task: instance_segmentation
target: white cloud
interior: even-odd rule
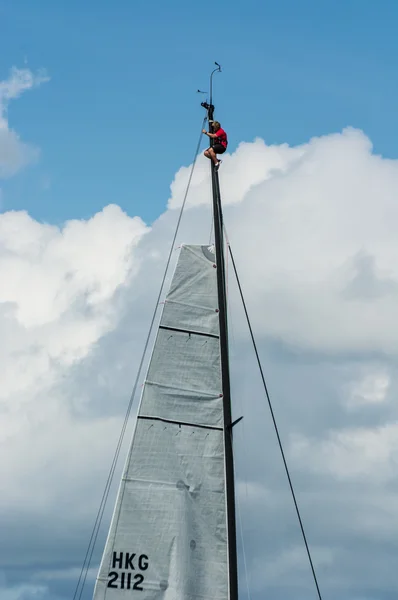
[[[24,166],[37,158],[38,154],[38,149],[21,141],[19,136],[14,130],[9,127],[7,116],[7,110],[9,101],[17,98],[24,92],[50,80],[44,71],[40,71],[35,75],[28,69],[18,69],[14,67],[11,71],[9,78],[0,82],[0,178],[5,178],[13,175]]]
[[[139,218],[130,218],[116,206],[111,205],[87,221],[70,221],[62,229],[36,222],[23,212],[11,212],[0,215],[0,376],[2,383],[0,390],[0,444],[3,448],[0,458],[0,478],[7,482],[7,489],[0,496],[0,503],[3,507],[24,505],[27,484],[47,480],[49,472],[57,473],[57,465],[67,457],[67,471],[75,478],[79,470],[81,452],[69,452],[70,445],[90,454],[97,447],[97,458],[107,449],[111,452],[112,437],[104,444],[112,429],[112,420],[77,423],[70,414],[71,402],[78,406],[80,397],[66,398],[60,388],[68,372],[85,359],[104,335],[116,327],[122,313],[118,313],[117,292],[139,271],[140,263],[133,250],[148,230]],[[29,502],[29,510],[44,509],[54,502],[59,493],[56,486],[51,494],[43,483]],[[14,456],[11,464],[7,457],[9,451]],[[43,464],[47,468],[40,474]]]
[[[385,401],[391,382],[388,372],[384,369],[375,369],[373,372],[369,366],[368,372],[364,373],[360,379],[351,383],[347,400],[347,405],[357,409],[360,406],[380,403]]]
[[[5,116],[8,104],[11,99],[16,99],[25,91],[49,81],[49,78],[43,70],[34,75],[29,69],[20,69],[13,67],[8,79],[0,82],[0,104],[1,126],[7,128],[8,125]]]
[[[34,362],[32,377],[47,376],[50,362],[54,360],[65,366],[84,358],[92,345],[105,333],[114,327],[117,317],[112,301],[116,292],[139,269],[139,263],[132,251],[147,230],[140,218],[129,218],[117,206],[111,205],[87,221],[69,221],[62,230],[57,227],[36,222],[23,212],[10,212],[0,215],[0,306],[3,310],[0,325],[3,340],[8,339],[7,345],[0,347],[0,355],[11,360],[4,370],[2,390],[0,396],[8,397],[13,387],[19,390],[27,379],[27,386],[32,390],[32,381],[29,376],[29,362],[25,363],[26,372],[23,377],[17,377],[13,370],[28,357]]]
[[[385,482],[396,479],[396,465],[398,461],[398,423],[392,423],[378,428],[363,428],[349,429],[335,432],[326,439],[319,442],[312,442],[304,438],[295,439],[290,452],[295,461],[306,464],[308,468],[313,469],[319,473],[329,473],[338,479],[354,481],[371,479],[373,483],[380,482]]]
[[[359,555],[370,561],[373,552],[388,561],[383,544],[391,541],[388,523],[398,519],[395,507],[398,409],[395,404],[398,321],[396,314],[398,282],[398,247],[396,242],[398,163],[372,155],[370,142],[363,133],[350,129],[338,134],[317,138],[297,148],[267,146],[260,140],[241,144],[235,153],[225,157],[220,174],[228,230],[261,352],[267,357],[271,388],[277,395],[276,411],[292,468],[316,560],[327,589],[344,600],[365,596],[352,573],[357,574]],[[41,568],[25,582],[68,581],[84,555],[86,538],[108,470],[165,260],[189,171],[183,167],[175,177],[168,209],[149,231],[139,218],[131,218],[113,204],[86,221],[70,221],[61,228],[35,221],[23,211],[0,214],[0,426],[0,514],[7,515],[11,542],[23,528],[46,525],[51,531],[36,537],[32,534],[20,554],[15,551],[15,564],[32,565],[39,552]],[[301,543],[271,427],[263,425],[266,415],[260,393],[246,366],[247,357],[242,322],[231,319],[234,365],[238,372],[246,434],[238,467],[244,527],[248,533],[248,564],[257,598],[271,588],[270,599],[308,597],[310,580],[305,578],[306,558],[299,550]],[[209,164],[200,156],[178,242],[207,243],[211,224]],[[382,592],[396,590],[395,583],[376,572],[376,562],[367,571],[367,581]]]

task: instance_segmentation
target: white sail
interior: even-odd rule
[[[222,397],[215,257],[206,246],[183,246],[165,304],[143,391],[133,439],[126,464],[94,593],[94,600],[133,598],[145,600],[228,600],[228,560],[226,518]]]

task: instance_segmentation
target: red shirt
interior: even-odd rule
[[[216,131],[214,132],[218,139],[214,140],[217,142],[215,143],[219,143],[222,145],[226,148],[227,148],[228,142],[227,135],[225,131],[221,128],[219,128],[218,131]]]

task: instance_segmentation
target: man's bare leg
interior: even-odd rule
[[[209,156],[208,157],[212,160],[215,165],[217,165],[219,161],[218,160],[216,155],[213,149],[214,148],[209,148],[208,151],[207,150]]]

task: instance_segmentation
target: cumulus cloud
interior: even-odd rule
[[[5,178],[13,175],[24,166],[37,158],[38,154],[38,149],[21,141],[20,137],[14,130],[9,127],[7,116],[7,111],[10,100],[16,99],[24,92],[50,80],[44,71],[40,71],[35,75],[28,69],[19,69],[14,67],[11,71],[9,78],[0,82],[0,178]]]
[[[324,593],[347,600],[389,598],[397,586],[385,565],[392,565],[390,547],[395,551],[397,434],[398,412],[394,399],[398,388],[397,351],[398,252],[396,242],[398,162],[373,155],[370,140],[360,131],[348,129],[340,133],[314,139],[298,147],[268,146],[261,140],[242,143],[235,152],[225,157],[220,174],[227,226],[266,371],[314,558]],[[0,565],[9,565],[16,579],[7,587],[38,586],[38,592],[63,599],[71,596],[71,573],[75,573],[82,559],[123,416],[189,172],[185,166],[175,176],[167,210],[150,229],[137,217],[131,218],[113,204],[86,221],[69,221],[61,228],[37,222],[23,211],[0,214],[0,448],[0,525],[8,540],[6,549],[0,547]],[[236,297],[236,290],[230,281],[231,351],[237,416],[245,415],[236,432],[238,487],[248,571],[242,571],[242,598],[246,578],[256,599],[268,595],[271,600],[315,597],[308,567],[273,432]],[[209,164],[200,156],[178,242],[207,243],[211,226]],[[24,532],[23,551],[18,542]]]
[[[309,143],[296,148],[267,146],[260,140],[251,143],[242,143],[234,154],[225,157],[220,176],[227,221],[232,243],[238,256],[245,284],[258,292],[250,300],[256,315],[258,328],[289,343],[324,352],[372,352],[398,353],[398,325],[396,309],[398,298],[398,247],[395,243],[395,226],[398,216],[398,162],[373,155],[370,141],[362,132],[349,128],[342,133],[312,139]],[[202,161],[191,193],[191,206],[198,206],[209,200],[209,182],[205,175],[206,164]],[[173,195],[169,202],[170,207],[180,206],[189,171],[184,168],[177,175],[172,186]]]

